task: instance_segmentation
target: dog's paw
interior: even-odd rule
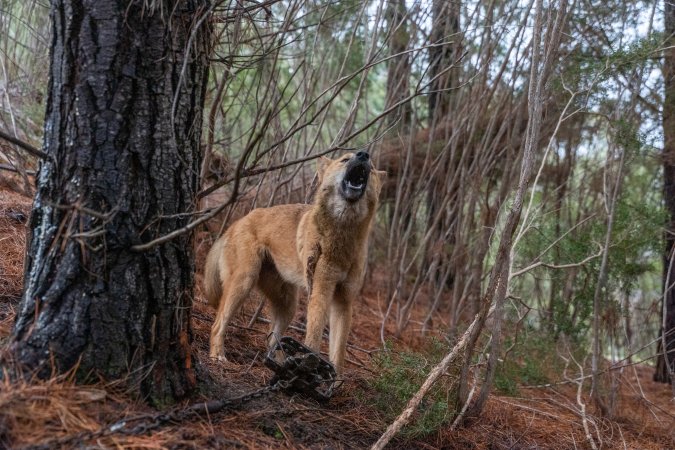
[[[217,353],[219,354],[210,354],[210,356],[211,360],[224,363],[228,362],[228,359],[221,353]]]
[[[277,363],[282,364],[283,364],[286,358],[286,354],[282,351],[275,351],[273,357],[274,359]]]
[[[239,372],[242,368],[240,364],[234,361],[229,360],[222,354],[218,354],[216,355],[210,355],[210,362],[212,365],[212,367],[216,367],[220,370],[224,370],[227,372]]]
[[[224,352],[220,349],[212,349],[209,354],[210,358],[214,361],[223,362],[228,362],[227,358],[224,356]]]

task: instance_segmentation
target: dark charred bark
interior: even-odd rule
[[[126,1],[52,0],[52,36],[49,93],[45,119],[44,149],[50,157],[41,164],[31,220],[24,293],[11,339],[11,351],[15,362],[44,376],[77,366],[81,376],[98,375],[112,380],[131,375],[131,381],[140,381],[141,393],[157,404],[170,402],[187,394],[196,382],[190,350],[190,317],[194,278],[194,257],[191,237],[184,235],[140,253],[131,249],[185,225],[194,208],[200,168],[199,142],[208,66],[209,25],[207,0]]]
[[[657,364],[654,380],[661,382],[671,382],[675,367],[675,265],[670,261],[674,257],[675,231],[675,47],[675,5],[669,1],[664,1],[665,31],[668,37],[665,45],[663,71],[665,91],[663,114],[664,147],[663,154],[664,186],[664,201],[668,216],[667,231],[665,235],[666,242],[663,277],[665,312],[664,320],[666,333],[664,338],[662,328],[660,333]],[[666,344],[666,352],[662,351],[664,340]],[[669,356],[664,360],[664,352]]]

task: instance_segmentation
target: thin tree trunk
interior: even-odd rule
[[[592,340],[592,368],[591,391],[594,402],[604,417],[613,414],[613,408],[611,402],[605,402],[605,395],[601,392],[600,379],[601,360],[603,356],[601,341],[601,314],[604,309],[604,303],[606,303],[606,288],[609,266],[609,254],[614,223],[616,206],[621,186],[625,152],[622,148],[616,177],[607,195],[607,228],[599,271],[593,299]],[[610,164],[610,157],[607,157],[607,164]]]
[[[402,53],[409,49],[410,35],[408,31],[406,6],[404,0],[393,0],[388,3],[386,11],[386,17],[392,30],[390,37],[389,49],[391,55],[400,55],[388,62],[385,109],[410,96],[411,56],[407,53]],[[387,120],[391,126],[398,121],[398,129],[406,129],[410,126],[411,116],[411,110],[410,103],[399,106],[397,113],[388,115]]]
[[[432,80],[428,101],[430,122],[436,122],[441,118],[446,117],[450,111],[451,94],[443,91],[457,86],[459,78],[458,68],[444,72],[452,63],[458,59],[461,52],[460,39],[460,22],[461,0],[432,0],[432,19],[430,35],[430,40],[432,45],[429,49],[429,76]]]
[[[457,241],[457,220],[453,217],[449,226],[443,226],[443,217],[438,221],[439,214],[443,215],[441,206],[443,197],[442,192],[449,179],[455,180],[449,188],[451,196],[457,197],[460,190],[459,183],[459,175],[463,168],[462,162],[469,158],[454,150],[457,146],[451,144],[452,129],[444,126],[452,107],[453,92],[448,90],[459,85],[459,68],[448,69],[460,56],[460,22],[461,0],[433,0],[431,7],[432,18],[430,34],[429,63],[430,91],[428,97],[430,131],[435,134],[439,128],[444,132],[440,139],[447,143],[442,149],[440,158],[435,154],[438,150],[431,145],[426,148],[440,168],[432,172],[432,178],[428,184],[426,196],[427,214],[427,229],[434,227],[435,236],[430,240],[431,244],[424,259],[427,263],[434,258],[435,243],[444,242],[445,246],[455,248]],[[439,256],[434,272],[429,275],[436,290],[442,289],[441,282],[451,287],[454,282],[456,267],[451,267],[448,277],[440,276],[446,270],[451,258]],[[447,234],[447,243],[443,237]],[[428,266],[422,268],[428,271]]]
[[[663,70],[665,93],[663,112],[663,125],[664,141],[663,158],[664,180],[664,201],[669,217],[665,237],[666,245],[664,257],[662,325],[658,347],[658,356],[654,380],[660,382],[672,382],[675,371],[675,291],[672,286],[675,281],[675,265],[671,263],[675,241],[675,185],[675,40],[675,5],[670,1],[664,1],[664,9],[665,31],[667,38],[665,45]],[[668,357],[664,358],[665,353]]]
[[[18,363],[47,377],[53,370],[64,371],[77,365],[82,376],[99,375],[112,380],[132,374],[132,381],[140,381],[141,393],[158,405],[185,396],[195,384],[194,366],[190,352],[190,316],[194,279],[194,251],[188,234],[143,252],[135,252],[131,248],[183,226],[194,208],[200,169],[199,145],[208,65],[209,26],[206,0],[137,2],[84,2],[77,0],[53,0],[51,8],[52,34],[49,96],[46,110],[44,148],[49,157],[40,168],[31,220],[24,293],[11,339],[12,355]]]

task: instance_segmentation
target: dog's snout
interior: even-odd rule
[[[359,151],[356,155],[356,158],[359,160],[364,162],[369,160],[369,155],[368,153],[363,151]]]

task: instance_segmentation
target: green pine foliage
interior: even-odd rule
[[[377,354],[375,361],[377,376],[369,381],[370,387],[375,391],[375,398],[362,401],[373,402],[384,418],[385,422],[389,423],[395,419],[405,407],[410,398],[417,392],[432,368],[448,350],[446,345],[437,340],[430,340],[422,352],[400,351],[393,350],[389,344],[384,351]],[[454,415],[454,407],[448,403],[448,399],[454,398],[453,391],[456,386],[446,378],[436,384],[425,398],[420,408],[416,413],[416,418],[401,433],[408,438],[415,438],[429,435],[451,421]]]

